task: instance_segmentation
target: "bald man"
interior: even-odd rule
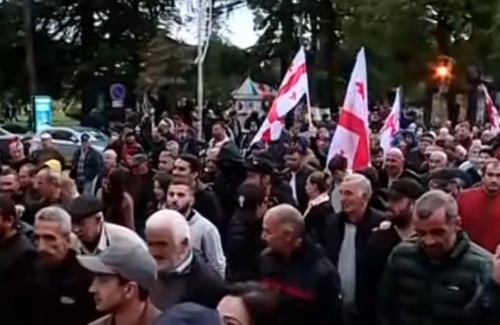
[[[185,217],[175,210],[166,209],[155,212],[146,222],[146,237],[150,252],[158,264],[158,281],[152,296],[152,301],[158,309],[164,310],[176,304],[187,302],[193,302],[211,308],[215,308],[226,292],[225,284],[218,274],[204,262],[200,255],[194,252],[191,245],[190,227]]]
[[[384,170],[379,173],[379,181],[380,187],[388,189],[394,181],[404,177],[408,177],[413,178],[420,181],[420,177],[412,170],[405,167],[406,160],[404,155],[402,151],[398,148],[390,148],[387,152],[385,156],[384,165]]]
[[[282,204],[268,210],[264,217],[262,239],[267,243],[268,247],[263,253],[259,265],[261,283],[273,290],[279,291],[284,300],[280,303],[283,308],[279,316],[283,323],[289,325],[300,325],[309,323],[317,325],[338,324],[342,318],[342,301],[338,274],[331,262],[327,259],[319,246],[304,237],[304,222],[300,212],[291,205]]]

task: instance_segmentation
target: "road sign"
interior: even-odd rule
[[[44,126],[50,126],[52,122],[52,106],[53,108],[52,98],[49,96],[35,96],[34,99],[35,121],[35,128],[37,132],[40,128]]]
[[[119,83],[116,83],[111,85],[109,90],[110,92],[110,96],[113,102],[114,101],[119,101],[123,102],[125,99],[127,93],[126,92],[126,88],[123,84]]]

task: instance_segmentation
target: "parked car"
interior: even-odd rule
[[[69,127],[59,127],[49,126],[41,129],[35,134],[31,140],[30,153],[32,153],[41,148],[41,135],[44,133],[49,133],[52,137],[54,146],[64,157],[67,162],[71,162],[75,151],[79,149],[81,145],[80,139],[82,134],[87,133],[90,137],[90,141],[93,148],[100,152],[104,151],[109,142],[109,137],[105,134],[93,128],[77,126]]]

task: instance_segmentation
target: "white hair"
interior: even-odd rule
[[[164,209],[156,212],[150,216],[147,220],[145,225],[146,231],[149,229],[158,229],[163,230],[166,232],[170,232],[176,245],[181,244],[185,239],[191,244],[190,228],[188,223],[185,217],[177,211],[169,209]]]
[[[434,157],[438,156],[444,160],[444,161],[448,161],[448,157],[446,153],[442,151],[434,151],[430,153],[431,158],[433,155]]]
[[[347,175],[342,182],[354,184],[358,185],[361,190],[363,194],[370,198],[372,194],[372,188],[370,180],[365,176],[361,174],[357,173],[352,173],[354,174]]]
[[[60,226],[63,232],[69,234],[72,232],[72,224],[71,217],[68,212],[62,208],[57,206],[50,206],[42,209],[37,212],[35,216],[35,221],[50,221],[57,222]]]

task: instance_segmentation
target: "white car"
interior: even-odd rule
[[[80,139],[83,133],[89,134],[91,144],[94,149],[102,153],[105,149],[109,142],[109,137],[103,133],[93,128],[77,126],[67,127],[57,127],[49,126],[41,129],[35,134],[31,140],[30,153],[32,153],[37,150],[41,149],[41,135],[47,133],[51,135],[54,146],[64,157],[67,162],[71,162],[71,161],[76,150],[80,149],[81,143]]]

